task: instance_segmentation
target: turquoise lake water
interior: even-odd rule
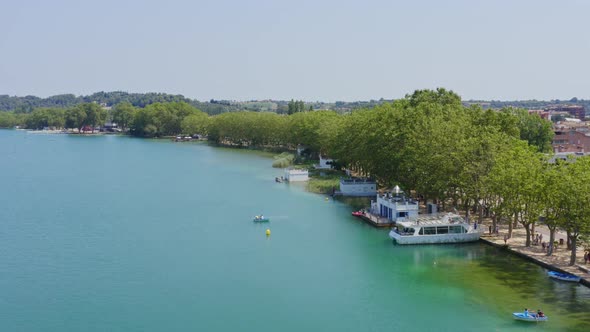
[[[0,131],[0,331],[533,331],[590,331],[590,290],[583,286],[548,280],[545,269],[482,244],[427,246],[395,246],[383,230],[373,228],[350,216],[351,206],[306,192],[303,185],[274,183],[274,178],[282,172],[271,167],[272,159],[263,153],[211,147],[205,143],[178,143],[110,136],[93,137],[37,134],[11,130]],[[535,325],[512,320],[511,313],[525,309],[543,309],[551,321]],[[271,219],[269,224],[253,223],[252,216],[263,213]],[[271,228],[271,237],[265,236],[265,229]]]

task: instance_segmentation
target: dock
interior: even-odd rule
[[[364,213],[356,217],[371,225],[375,227],[382,228],[390,228],[395,226],[395,222],[390,221],[386,218],[380,217],[376,215],[366,212],[364,212]]]

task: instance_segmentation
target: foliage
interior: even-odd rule
[[[209,117],[208,115],[200,111],[187,116],[181,122],[181,127],[182,133],[190,135],[198,134],[202,135],[206,135],[208,131]]]
[[[49,108],[38,108],[33,111],[26,119],[26,127],[32,129],[42,129],[46,127],[61,128],[65,127],[65,112],[63,109]]]
[[[217,143],[242,146],[256,146],[260,147],[267,146],[282,146],[285,142],[287,117],[273,113],[261,112],[233,112],[217,115],[212,117],[208,131],[209,139]]]
[[[295,155],[290,153],[285,152],[273,157],[275,159],[272,164],[272,167],[279,168],[284,168],[292,164],[295,159]]]
[[[307,188],[310,192],[325,194],[332,194],[333,189],[339,187],[340,181],[339,177],[313,177],[308,181]]]
[[[17,119],[17,118],[14,113],[10,112],[0,112],[0,128],[11,128],[18,124]]]
[[[299,112],[303,112],[306,111],[304,102],[300,100],[299,101],[295,101],[292,99],[293,100],[289,101],[287,108],[287,114],[291,115]]]
[[[514,115],[517,120],[521,139],[526,141],[531,145],[536,146],[539,152],[550,152],[552,148],[551,143],[554,135],[551,122],[543,119],[537,114],[530,114],[524,109],[505,108],[501,110],[501,113],[506,113]]]
[[[130,126],[130,131],[133,135],[143,137],[155,137],[176,135],[181,133],[181,122],[187,117],[191,115],[197,115],[200,111],[185,102],[173,102],[171,103],[157,103],[151,104],[137,111]]]
[[[122,102],[117,104],[112,108],[111,113],[111,117],[113,122],[115,123],[124,131],[129,127],[133,120],[134,116],[136,112],[136,108],[132,104],[128,102]]]

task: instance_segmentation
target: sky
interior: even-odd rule
[[[0,94],[48,96],[67,93],[85,95],[99,91],[160,92],[179,94],[203,101],[211,99],[244,100],[264,100],[347,101],[400,98],[417,89],[433,89],[441,87],[455,91],[465,100],[505,100],[590,98],[590,1],[582,0],[443,0],[384,1],[312,0],[283,1],[279,0],[195,0],[137,1],[127,0],[75,1],[5,0],[0,3]]]

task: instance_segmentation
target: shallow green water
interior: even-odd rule
[[[83,137],[35,134],[0,129],[0,331],[431,331],[519,331],[524,330],[567,331],[588,331],[590,326],[590,290],[584,287],[549,280],[541,268],[482,244],[404,247],[392,245],[385,230],[373,229],[350,216],[353,207],[305,192],[302,186],[274,183],[281,171],[271,168],[272,159],[259,153],[210,147],[202,143],[177,143],[118,137]],[[532,325],[511,320],[512,311],[542,308],[550,318],[548,323]],[[251,217],[262,212],[272,220],[269,224],[254,224]],[[270,228],[273,235],[265,237],[265,229]]]

